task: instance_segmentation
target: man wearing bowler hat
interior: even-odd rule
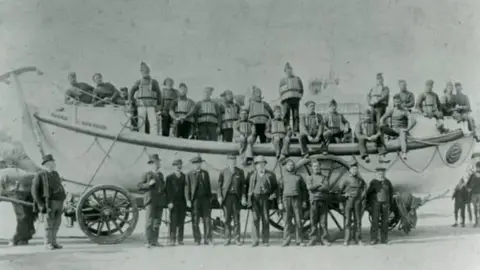
[[[63,248],[58,244],[57,239],[58,230],[61,224],[63,209],[63,204],[66,197],[66,193],[62,183],[62,180],[56,170],[55,160],[51,154],[48,154],[43,157],[42,165],[44,169],[37,173],[33,180],[31,192],[37,209],[40,213],[46,214],[45,227],[45,247],[50,250]]]
[[[186,175],[182,171],[183,163],[181,159],[177,159],[172,162],[172,166],[175,167],[175,172],[174,172],[166,177],[168,207],[170,211],[169,244],[173,246],[177,240],[179,245],[183,245],[184,229],[184,225],[186,213],[186,187],[187,189]]]
[[[275,174],[265,168],[267,163],[267,162],[263,156],[258,156],[254,158],[255,172],[252,173],[249,178],[248,200],[248,204],[252,209],[252,222],[253,220],[252,233],[253,247],[257,247],[259,245],[260,229],[260,221],[262,224],[262,232],[261,236],[263,245],[268,246],[269,242],[269,197],[277,191],[277,182]]]
[[[233,237],[236,245],[241,245],[240,238],[240,215],[241,205],[246,205],[245,188],[246,183],[244,172],[236,166],[236,161],[237,157],[234,155],[227,155],[228,162],[228,166],[220,172],[218,182],[218,189],[217,193],[218,201],[224,212],[225,224],[225,245],[229,245]],[[231,225],[233,219],[233,236],[232,233],[232,227]]]
[[[167,201],[167,192],[166,185],[163,174],[160,171],[160,159],[158,154],[151,154],[149,158],[148,164],[150,168],[143,176],[141,182],[138,183],[139,190],[146,192],[144,199],[145,210],[146,214],[145,235],[146,240],[145,244],[147,248],[161,246],[158,241],[159,235],[159,231],[164,207]]]
[[[201,235],[199,227],[199,219],[202,218],[204,229],[204,244],[207,245],[212,244],[211,220],[210,221],[212,192],[211,190],[210,177],[208,171],[202,169],[203,158],[198,154],[189,161],[195,166],[195,169],[191,171],[187,174],[187,193],[186,191],[187,206],[192,208],[192,227],[194,240],[197,245],[201,245]]]
[[[390,207],[394,204],[393,198],[394,192],[392,184],[385,176],[385,168],[380,167],[376,169],[376,176],[370,183],[366,195],[368,204],[371,209],[371,215],[372,219],[371,224],[371,244],[375,246],[378,242],[378,230],[380,226],[380,242],[384,244],[388,243],[389,220],[390,212]]]

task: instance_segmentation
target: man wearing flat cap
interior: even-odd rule
[[[212,92],[214,91],[214,87],[205,87],[203,94],[203,100],[196,103],[192,115],[196,117],[197,121],[198,137],[199,140],[214,141],[218,141],[218,134],[220,134],[220,128],[222,125],[222,115],[221,110],[219,105],[211,99]],[[190,114],[186,115],[190,117]]]
[[[381,131],[377,125],[374,121],[373,116],[373,112],[371,108],[367,108],[364,113],[363,119],[360,120],[357,124],[354,133],[358,141],[358,147],[360,154],[361,158],[367,163],[371,162],[367,150],[367,142],[374,142],[378,153],[380,162],[383,163],[384,161],[383,159],[387,152],[385,141],[384,137]]]
[[[158,241],[163,210],[167,203],[167,188],[163,173],[160,170],[161,161],[158,154],[149,155],[148,164],[150,168],[143,176],[141,181],[137,185],[139,190],[145,192],[144,201],[146,215],[145,234],[146,248],[156,247],[160,247],[161,245]]]
[[[36,174],[32,182],[31,192],[35,205],[36,210],[45,215],[45,237],[44,242],[45,246],[48,250],[59,249],[63,247],[57,243],[57,235],[62,221],[63,207],[66,197],[66,193],[62,183],[62,180],[56,170],[55,160],[51,154],[48,154],[43,157],[42,165],[44,168]]]
[[[413,109],[413,108],[415,105],[415,97],[413,93],[407,89],[407,81],[402,79],[398,81],[398,82],[400,90],[398,94],[400,97],[401,102],[403,107],[409,110]]]
[[[188,92],[188,86],[184,83],[180,83],[179,86],[178,99],[172,102],[169,114],[173,122],[170,134],[176,137],[187,139],[192,137],[194,133],[195,129],[195,119],[193,114],[195,106],[195,102],[187,96]]]
[[[169,241],[170,245],[174,246],[178,240],[178,245],[183,245],[184,231],[184,225],[186,213],[186,194],[187,188],[186,175],[182,171],[183,163],[181,159],[175,159],[172,163],[172,165],[175,169],[175,171],[166,177],[167,197],[168,203],[168,207],[170,211]]]
[[[247,164],[253,160],[253,145],[255,142],[255,137],[256,129],[254,123],[248,119],[248,109],[244,108],[240,108],[239,120],[234,123],[234,136],[235,142],[239,143],[239,155],[243,157],[244,164]]]
[[[148,121],[149,125],[148,124],[149,130],[147,130],[146,122],[144,123],[145,133],[159,135],[159,121],[157,114],[159,108],[161,104],[161,90],[158,81],[150,76],[150,69],[144,62],[140,62],[140,67],[141,79],[137,80],[131,88],[129,95],[129,99],[132,103],[135,99],[135,105],[137,109],[137,115],[143,119],[139,122]]]
[[[326,145],[330,143],[339,143],[343,142],[351,130],[350,128],[350,124],[343,115],[337,111],[337,103],[333,98],[329,105],[329,111],[324,117],[324,121],[325,125],[323,134]]]
[[[170,111],[173,102],[177,100],[179,95],[178,90],[174,88],[174,80],[168,76],[163,82],[162,97],[160,109],[158,114],[161,115],[161,126],[162,136],[170,136],[171,127],[173,123],[173,119],[170,116]]]
[[[345,213],[344,226],[344,245],[349,245],[350,241],[352,237],[351,233],[353,232],[353,239],[356,244],[362,244],[361,229],[361,223],[364,209],[364,205],[366,197],[367,187],[366,183],[359,173],[358,168],[358,164],[355,160],[350,163],[349,175],[348,176],[341,185],[341,191],[346,200],[344,208]]]
[[[433,87],[434,83],[433,80],[427,80],[425,83],[425,88],[424,92],[420,94],[417,101],[416,108],[422,113],[424,117],[431,118],[435,118],[437,122],[436,125],[437,129],[442,133],[445,133],[443,122],[443,114],[441,109],[441,105],[439,96],[433,91]]]
[[[202,219],[204,228],[204,244],[208,245],[212,243],[212,236],[210,215],[211,213],[211,205],[212,193],[209,173],[201,167],[204,161],[200,155],[195,155],[190,161],[195,167],[195,169],[190,171],[187,175],[187,193],[186,191],[187,206],[192,208],[192,227],[194,240],[197,245],[201,245],[201,235],[199,227],[199,220]]]
[[[240,236],[240,212],[242,205],[246,205],[246,181],[244,171],[240,169],[236,166],[236,161],[237,157],[234,155],[228,155],[227,158],[228,162],[228,166],[221,171],[220,172],[218,180],[218,188],[217,193],[218,201],[224,212],[225,224],[224,244],[229,245],[233,239],[236,245],[241,245]],[[233,228],[232,225],[232,220],[233,222]]]
[[[225,102],[220,106],[220,110],[222,114],[222,124],[221,128],[222,140],[225,142],[232,142],[233,140],[234,126],[235,122],[239,119],[240,106],[234,103],[234,97],[232,91],[226,90],[224,93],[224,98]]]
[[[270,106],[267,102],[263,101],[262,93],[261,89],[255,86],[252,86],[252,96],[249,101],[247,105],[248,114],[248,118],[255,126],[256,133],[255,134],[254,141],[256,141],[258,136],[260,143],[267,143],[266,130],[266,125],[269,119],[274,117],[272,108]]]
[[[475,166],[475,171],[470,176],[468,180],[466,185],[467,189],[471,194],[471,202],[473,203],[474,209],[474,216],[475,218],[474,227],[478,227],[479,226],[480,218],[480,162],[477,162]]]
[[[98,73],[95,73],[92,78],[95,84],[95,88],[93,92],[93,106],[103,106],[107,104],[111,105],[115,103],[117,99],[120,95],[120,91],[110,82],[104,82],[102,74]]]
[[[283,247],[289,246],[292,238],[292,231],[295,231],[295,243],[297,246],[301,245],[302,239],[302,230],[303,230],[301,217],[302,209],[307,207],[306,200],[308,192],[304,180],[300,174],[296,173],[294,160],[289,159],[285,159],[282,163],[285,169],[285,172],[279,180],[278,196],[277,197],[279,201],[278,205],[278,209],[284,211],[284,217],[285,225],[283,235]],[[293,218],[296,226],[292,229],[292,218]]]
[[[372,88],[371,88],[367,96],[367,102],[369,106],[373,109],[375,122],[378,123],[380,119],[385,112],[389,102],[389,90],[388,86],[384,85],[384,79],[382,73],[377,73],[376,78],[377,84]]]
[[[91,104],[93,100],[93,95],[94,87],[86,83],[82,82],[77,82],[77,76],[75,72],[70,72],[68,75],[68,80],[70,84],[70,88],[66,90],[65,99],[65,104]]]
[[[321,148],[323,153],[327,151],[326,146],[327,146],[323,137],[324,123],[323,117],[315,111],[315,105],[316,105],[314,101],[308,101],[304,104],[307,108],[307,113],[300,118],[300,134],[299,139],[302,156],[308,158],[309,154],[308,149],[308,144],[320,144],[320,150]]]
[[[284,114],[284,118],[285,126],[290,126],[290,115],[292,115],[293,119],[293,125],[291,127],[294,132],[299,132],[299,113],[300,101],[303,96],[304,91],[303,84],[300,78],[294,75],[291,65],[287,62],[285,65],[284,71],[286,76],[280,80],[279,91],[282,107]]]
[[[253,239],[252,247],[258,247],[260,240],[260,236],[263,245],[268,246],[269,244],[269,199],[271,195],[275,194],[278,188],[276,176],[272,171],[266,169],[267,160],[262,156],[256,156],[254,160],[255,171],[251,173],[249,178],[248,199],[248,204],[251,208],[253,225],[252,227],[252,241]],[[260,221],[263,226],[260,227]],[[260,229],[261,227],[261,235],[260,233]]]
[[[376,176],[370,183],[366,194],[367,204],[371,210],[370,214],[372,218],[371,225],[371,244],[375,246],[378,242],[378,230],[380,227],[380,242],[384,244],[388,243],[389,222],[390,212],[390,208],[394,203],[394,190],[391,181],[385,177],[386,168],[380,167],[376,169]]]
[[[471,109],[469,98],[464,92],[463,94],[463,88],[461,82],[456,82],[454,86],[455,86],[456,93],[453,97],[453,102],[454,106],[452,116],[455,120],[459,122],[463,122],[467,123],[467,127],[470,132],[472,132],[477,142],[480,141],[477,133],[476,132],[476,126],[474,118],[470,114],[472,110]]]
[[[277,159],[281,160],[288,156],[289,149],[290,145],[290,141],[292,134],[292,130],[286,125],[282,118],[282,112],[280,106],[274,106],[274,118],[268,121],[266,127],[265,135],[272,140],[272,143],[274,147]]]

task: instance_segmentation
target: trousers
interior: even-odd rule
[[[290,142],[290,137],[288,136],[283,137],[283,138],[279,136],[274,136],[272,142],[273,145],[276,153],[276,157],[280,157],[281,155],[288,156],[289,152]]]
[[[387,153],[387,151],[384,138],[383,135],[381,135],[374,141],[377,148],[377,151],[379,155],[383,155]],[[366,157],[368,156],[367,149],[367,142],[369,142],[367,139],[363,138],[358,138],[358,146],[361,157]]]
[[[290,115],[292,115],[293,121],[293,125],[292,129],[296,132],[300,131],[299,130],[299,115],[300,99],[298,98],[287,98],[281,102],[282,108],[282,110],[284,114],[284,123],[286,127],[290,126]]]
[[[301,207],[301,199],[297,196],[290,196],[283,198],[285,225],[283,233],[284,242],[288,243],[291,241],[293,228],[292,219],[292,217],[295,223],[294,228],[296,240],[296,243],[299,244],[302,242],[302,234]]]
[[[308,154],[308,146],[311,142],[309,140],[307,135],[305,134],[301,134],[299,137],[300,146],[301,150],[301,154],[304,155]],[[321,136],[319,141],[320,142],[316,143],[321,145],[320,149],[323,153],[323,151],[327,151],[328,146],[325,141],[323,137],[324,136]]]
[[[266,128],[266,124],[255,124],[255,128],[256,132],[255,134],[254,141],[256,141],[258,136],[260,143],[265,143],[267,142],[267,138],[265,134]]]
[[[381,202],[375,201],[372,205],[372,211],[371,234],[371,241],[378,241],[378,230],[380,227],[380,242],[384,243],[388,242],[389,221],[390,211],[390,204],[387,202]]]
[[[16,218],[17,223],[15,232],[12,238],[12,242],[16,244],[20,242],[27,242],[32,239],[32,237],[35,232],[34,222],[35,216],[34,212],[32,207],[19,204],[12,203],[13,208]],[[33,200],[29,194],[19,194],[12,196],[16,199],[23,201],[32,202]]]
[[[225,142],[232,142],[233,140],[233,128],[226,128],[228,129],[223,129],[221,133],[222,133],[222,141]]]
[[[466,204],[462,201],[458,200],[460,199],[455,199],[454,208],[454,213],[455,221],[456,223],[458,219],[458,215],[460,211],[461,224],[465,225],[465,212]]]
[[[316,243],[319,239],[322,244],[329,241],[328,240],[327,216],[329,210],[326,202],[322,200],[312,200],[311,202],[310,209],[311,229],[309,237],[311,243]]]
[[[204,234],[204,241],[212,241],[211,220],[211,203],[210,198],[195,198],[192,202],[192,228],[194,240],[196,243],[200,243],[201,239],[201,234],[199,224],[201,218],[203,222]]]
[[[177,240],[180,244],[181,243],[183,242],[184,234],[184,226],[186,214],[186,206],[184,202],[177,202],[179,203],[173,202],[174,206],[170,211],[170,219],[169,234],[170,242],[175,243]]]
[[[155,107],[151,106],[150,107],[146,106],[139,106],[137,107],[137,111],[138,117],[141,119],[137,122],[140,122],[144,121],[144,125],[143,125],[145,133],[150,134],[158,135],[160,131],[159,122],[156,114],[156,110]]]
[[[198,126],[198,139],[200,140],[213,141],[217,141],[218,139],[217,129],[218,125],[214,123],[209,123],[203,122],[205,123],[199,123]]]
[[[398,138],[400,144],[401,150],[401,152],[406,153],[407,153],[408,149],[407,148],[407,142],[406,137],[407,133],[405,132],[400,132],[398,131],[394,128],[389,127],[385,125],[382,125],[380,128],[381,132],[389,136],[393,137]]]
[[[145,211],[145,239],[146,243],[152,244],[156,244],[158,242],[160,226],[163,212],[163,207],[154,204],[150,204],[146,206]]]
[[[253,195],[251,199],[252,209],[252,239],[254,243],[258,243],[260,236],[264,244],[269,242],[269,201],[267,195]],[[260,232],[260,227],[261,229],[261,235]],[[261,222],[261,227],[259,226]]]
[[[349,242],[352,237],[352,231],[353,233],[353,237],[354,241],[358,243],[362,239],[361,234],[361,230],[362,226],[361,224],[363,213],[363,202],[361,198],[355,197],[348,197],[345,206],[345,225],[344,223],[345,232],[344,241]]]
[[[223,209],[225,217],[225,234],[224,236],[225,240],[229,241],[233,238],[236,241],[240,241],[240,215],[241,205],[240,198],[235,194],[227,194],[223,202]],[[233,220],[233,226],[231,225]]]
[[[45,244],[50,244],[54,245],[57,244],[57,235],[61,224],[63,211],[63,201],[50,201],[45,220],[45,235],[44,240]]]

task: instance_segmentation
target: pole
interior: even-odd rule
[[[29,202],[23,201],[16,199],[4,196],[0,196],[0,201],[9,202],[16,204],[20,204],[22,205],[29,206],[33,207],[34,205],[33,203]]]
[[[242,244],[246,243],[245,242],[245,240],[247,229],[248,224],[249,220],[250,211],[252,210],[248,209],[247,210],[247,215],[244,228],[243,236],[242,240]]]

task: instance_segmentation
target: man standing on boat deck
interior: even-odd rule
[[[165,180],[163,175],[160,171],[160,159],[158,154],[149,155],[149,159],[148,163],[151,167],[149,171],[143,175],[141,182],[138,183],[138,190],[146,192],[144,202],[146,215],[145,234],[146,242],[145,244],[147,248],[153,247],[160,247],[161,245],[158,241],[161,222],[163,214],[163,208],[165,207],[167,200],[167,189]],[[169,203],[169,208],[171,209],[170,205]]]
[[[187,114],[188,117],[194,115],[195,115],[197,120],[198,136],[198,140],[217,141],[218,139],[218,135],[220,132],[220,128],[222,124],[221,119],[222,116],[220,106],[211,99],[212,92],[214,91],[214,87],[206,87],[204,90],[204,96],[202,101],[197,102],[192,113]]]
[[[173,121],[172,130],[170,134],[176,137],[183,138],[187,139],[192,137],[194,132],[195,126],[195,119],[193,115],[195,104],[193,100],[187,97],[188,91],[188,86],[184,83],[179,83],[179,92],[178,99],[172,102],[169,114]]]
[[[201,245],[201,235],[199,227],[199,220],[202,218],[204,230],[204,244],[208,245],[212,243],[211,219],[211,205],[212,193],[209,172],[201,168],[204,161],[200,155],[193,157],[190,161],[196,168],[187,174],[187,191],[186,195],[187,203],[187,207],[191,207],[192,211],[192,227],[194,240],[197,245]]]
[[[236,166],[236,155],[227,155],[228,162],[228,166],[219,173],[217,196],[219,204],[224,211],[225,226],[224,245],[230,245],[232,238],[234,239],[236,245],[241,245],[240,236],[240,212],[242,205],[246,205],[246,194],[245,190],[246,182],[244,171],[240,169]],[[233,236],[232,233],[232,227],[231,225],[233,219]]]
[[[142,78],[136,81],[130,90],[129,99],[132,103],[135,99],[135,104],[137,108],[137,115],[142,119],[138,122],[148,121],[150,129],[148,131],[147,127],[146,122],[144,123],[145,133],[157,135],[159,134],[159,121],[157,114],[160,105],[161,99],[161,92],[158,81],[154,79],[150,76],[150,68],[142,61],[140,65],[140,70]]]
[[[291,127],[294,132],[299,132],[299,113],[300,101],[303,96],[304,91],[302,82],[300,78],[294,75],[291,65],[287,62],[284,69],[286,76],[280,81],[279,90],[284,117],[284,122],[286,127]],[[290,114],[293,118],[293,128],[290,124]]]
[[[367,150],[367,142],[375,142],[376,147],[379,155],[379,160],[382,164],[384,155],[386,155],[387,151],[384,137],[376,123],[374,122],[372,109],[368,107],[365,111],[364,116],[357,124],[355,130],[355,136],[358,141],[358,147],[361,157],[367,163],[371,162]]]
[[[385,168],[376,168],[376,177],[371,181],[367,190],[367,202],[371,209],[371,214],[372,218],[371,225],[371,244],[375,246],[378,242],[378,230],[380,226],[380,241],[383,245],[388,243],[389,220],[390,214],[390,208],[394,203],[393,199],[394,191],[391,182],[385,176]]]
[[[81,82],[77,82],[77,77],[75,72],[70,72],[68,75],[68,79],[70,84],[70,88],[66,92],[65,99],[65,103],[70,104],[77,104],[79,103],[84,104],[91,104],[93,100],[93,95],[94,87],[86,83]]]
[[[259,245],[260,237],[263,245],[268,246],[269,244],[269,197],[277,191],[277,180],[275,174],[265,168],[267,163],[266,159],[262,156],[256,156],[254,160],[255,170],[250,176],[248,180],[249,184],[248,189],[248,204],[252,210],[252,220],[253,224],[252,229],[252,241],[253,239],[252,247],[256,247]],[[260,234],[260,221],[262,225],[261,230],[261,236]]]
[[[172,166],[175,167],[175,172],[167,176],[166,181],[167,190],[168,206],[170,210],[169,242],[169,244],[173,246],[177,240],[179,245],[183,245],[184,231],[184,225],[186,214],[186,196],[187,188],[186,175],[182,171],[182,167],[183,163],[181,159],[177,159],[173,161]]]
[[[411,111],[415,105],[415,98],[413,93],[407,89],[407,82],[403,79],[398,81],[399,85],[400,91],[398,94],[400,97],[402,106],[407,109]]]
[[[425,92],[421,93],[418,99],[416,107],[422,113],[424,117],[430,118],[434,118],[438,121],[436,125],[438,130],[443,133],[444,132],[443,117],[444,119],[441,109],[441,105],[440,100],[437,94],[433,91],[433,87],[434,83],[433,80],[427,80],[425,84]]]
[[[233,129],[234,123],[239,119],[239,114],[240,106],[234,103],[234,97],[232,91],[226,90],[223,94],[225,102],[220,108],[222,115],[222,125],[221,129],[222,139],[225,142],[233,142],[233,133],[234,133]]]
[[[302,156],[309,158],[308,144],[321,144],[320,148],[322,152],[327,152],[327,146],[323,137],[324,123],[323,117],[315,111],[315,105],[316,105],[314,101],[309,101],[304,104],[307,108],[308,112],[300,118],[300,134],[299,139]]]
[[[471,192],[471,202],[473,203],[474,207],[474,219],[475,217],[474,227],[478,227],[479,226],[480,218],[480,162],[477,162],[475,167],[475,171],[469,178],[466,185],[469,192]]]
[[[162,92],[161,111],[160,109],[161,120],[161,124],[162,136],[170,136],[170,129],[173,123],[173,120],[170,115],[170,109],[174,101],[178,99],[178,90],[174,89],[174,80],[168,76],[163,83],[164,87]]]
[[[361,223],[363,214],[367,188],[366,182],[360,175],[358,169],[358,163],[355,161],[350,164],[349,175],[342,185],[341,190],[346,199],[344,210],[345,215],[344,234],[344,245],[348,246],[352,237],[351,233],[353,232],[353,239],[356,244],[362,244],[361,229]]]
[[[120,95],[120,91],[112,84],[108,82],[104,82],[103,80],[103,76],[99,73],[95,73],[92,78],[96,86],[93,92],[93,98],[94,106],[103,106],[106,104],[113,104]]]
[[[254,86],[252,87],[253,95],[249,102],[248,106],[248,110],[249,114],[248,117],[250,121],[254,123],[256,132],[254,142],[259,136],[260,143],[267,143],[266,131],[265,133],[267,121],[274,117],[273,112],[270,106],[267,102],[263,101],[262,92],[258,87]]]
[[[455,85],[456,94],[454,96],[453,101],[455,106],[453,110],[452,117],[459,122],[467,122],[469,131],[473,132],[473,133],[478,142],[479,140],[478,136],[476,133],[476,127],[474,118],[470,116],[471,108],[469,99],[467,95],[463,93],[463,88],[460,82],[456,82]]]
[[[267,123],[265,133],[267,137],[271,139],[274,147],[277,159],[281,160],[288,156],[289,153],[290,141],[292,134],[291,128],[285,125],[285,123],[282,118],[281,106],[274,106],[274,118],[269,120]]]
[[[44,169],[37,173],[32,183],[31,191],[35,206],[40,214],[45,214],[45,245],[48,250],[60,249],[63,247],[57,243],[57,235],[61,224],[63,211],[63,205],[66,198],[66,193],[63,186],[62,181],[56,169],[55,161],[52,155],[48,154],[43,157],[42,165]]]
[[[384,115],[389,103],[389,87],[384,85],[384,78],[382,73],[377,73],[376,77],[377,83],[369,92],[367,96],[367,102],[369,106],[371,106],[374,112],[374,121],[378,124],[381,117]]]
[[[400,143],[401,150],[400,154],[403,159],[407,159],[407,136],[409,132],[416,124],[416,120],[413,118],[408,110],[402,107],[400,98],[397,94],[393,98],[393,108],[389,109],[382,117],[379,123],[381,132],[387,135],[398,139]],[[386,125],[385,122],[387,119],[391,119],[391,126]]]
[[[337,111],[337,102],[333,99],[332,99],[329,106],[330,111],[324,116],[324,121],[325,125],[323,134],[326,145],[332,142],[337,143],[341,143],[346,135],[351,131],[349,123],[343,115]]]
[[[255,142],[255,126],[248,118],[248,110],[245,108],[240,108],[239,120],[234,123],[234,141],[240,144],[239,149],[239,155],[243,157],[244,163],[245,165],[252,161],[253,157],[253,145]]]

